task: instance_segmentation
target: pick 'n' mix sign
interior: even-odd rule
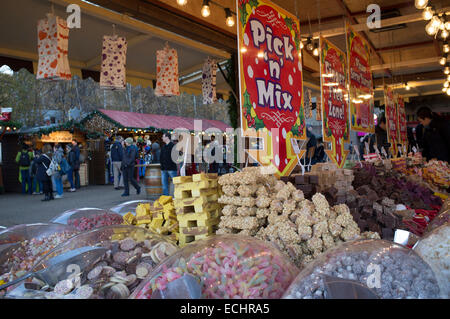
[[[249,150],[248,153],[262,165],[274,167],[277,176],[288,176],[299,162],[290,139],[298,140],[306,139],[305,120],[303,102],[303,84],[300,42],[300,30],[298,20],[291,14],[269,1],[263,0],[238,0],[238,28],[239,50],[241,125],[244,136],[258,136],[264,139],[264,146],[262,150]]]
[[[348,24],[346,25],[347,35],[349,84],[349,99],[351,122],[351,129],[357,131],[369,133],[374,133],[374,111],[373,88],[373,82],[370,64],[370,50],[367,41]]]
[[[350,126],[348,112],[347,68],[346,57],[345,53],[340,50],[324,38],[320,38],[321,56],[320,54],[322,106],[323,118],[322,124],[323,130],[323,140],[332,143],[332,149],[326,151],[329,158],[341,169],[344,165],[349,151],[344,149],[344,143],[349,141]]]

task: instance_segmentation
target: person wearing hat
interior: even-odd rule
[[[138,195],[140,194],[141,188],[134,177],[134,171],[136,160],[138,156],[136,147],[133,144],[133,139],[128,137],[125,141],[125,148],[122,161],[121,169],[123,177],[124,185],[124,194],[123,192],[122,197],[129,196],[129,183],[131,183],[136,190]]]

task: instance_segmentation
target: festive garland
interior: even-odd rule
[[[20,122],[12,121],[8,121],[6,122],[0,121],[0,127],[5,127],[3,128],[9,127],[13,130],[15,127],[17,130],[19,129],[23,126],[22,125]]]

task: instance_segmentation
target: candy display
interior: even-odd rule
[[[206,174],[202,173],[191,176],[181,176],[173,179],[174,187],[174,203],[180,230],[179,241],[179,245],[182,247],[191,242],[209,237],[215,233],[219,220],[220,208],[217,201],[219,195],[218,182],[218,174]]]
[[[134,201],[130,201],[122,203],[111,208],[109,210],[113,212],[119,214],[123,216],[128,213],[133,212],[135,212],[137,207],[139,204],[152,203],[152,201],[148,200],[132,200]]]
[[[19,277],[30,271],[37,261],[47,253],[76,234],[77,232],[74,228],[65,225],[53,223],[47,223],[43,224],[29,224],[19,225],[12,227],[0,232],[0,281],[6,283]]]
[[[423,178],[428,182],[440,188],[444,189],[448,191],[450,187],[450,166],[447,162],[432,160],[427,163],[423,169]]]
[[[417,299],[440,298],[440,289],[433,271],[428,264],[421,259],[414,251],[403,246],[386,241],[370,239],[371,240],[359,240],[342,244],[329,250],[319,258],[302,270],[283,296],[287,299],[323,299],[329,296],[324,281],[324,275],[339,278],[357,281],[371,289],[382,299]]]
[[[53,288],[35,278],[32,282],[17,286],[6,296],[11,298],[24,297],[30,298],[65,299],[127,299],[141,281],[163,260],[177,251],[177,247],[160,236],[145,229],[131,226],[108,226],[79,234],[55,249],[45,256],[45,260],[81,247],[92,246],[105,247],[107,250],[100,259],[90,265],[86,269],[82,269],[74,274],[69,272],[67,278],[60,281]],[[33,271],[41,270],[44,259],[34,267]]]
[[[379,234],[369,233],[361,234],[359,229],[350,212],[349,208],[345,205],[330,206],[323,194],[317,193],[312,197],[312,201],[305,199],[302,191],[297,189],[293,184],[279,181],[271,175],[265,175],[257,168],[248,168],[241,172],[221,176],[218,183],[222,185],[223,196],[219,198],[219,203],[227,205],[222,209],[223,216],[221,220],[217,234],[239,234],[256,237],[273,243],[299,267],[305,265],[318,256],[324,251],[342,241],[348,241],[360,237],[379,238]]]
[[[179,228],[172,197],[168,196],[162,196],[152,204],[148,203],[142,203],[138,204],[135,210],[136,214],[129,212],[123,216],[123,223],[126,225],[135,225],[144,228],[146,228],[156,233],[163,235],[167,235],[170,241],[177,242],[179,234]]]
[[[298,269],[285,257],[271,245],[262,241],[253,238],[233,235],[220,235],[196,242],[190,244],[168,259],[151,273],[149,278],[142,283],[131,297],[138,299],[150,299],[155,291],[166,289],[167,284],[182,277],[186,273],[196,277],[202,288],[202,299],[234,299],[238,298],[247,299],[276,299],[281,297],[283,293],[298,273]]]
[[[441,290],[441,297],[446,299],[450,298],[450,260],[449,256],[450,252],[450,224],[448,221],[447,223],[435,229],[420,240],[414,248],[414,251],[426,261],[434,271]]]
[[[442,200],[438,197],[433,195],[432,191],[419,185],[406,181],[398,172],[391,170],[386,170],[384,166],[377,166],[370,164],[365,164],[363,168],[355,167],[354,172],[355,178],[353,185],[357,190],[359,186],[369,185],[377,194],[381,198],[387,197],[394,200],[398,204],[403,204],[414,209],[424,209],[429,210],[434,206],[439,206],[442,204]]]
[[[66,211],[51,220],[51,222],[55,223],[66,224],[73,227],[79,231],[85,231],[106,226],[114,225],[118,225],[122,223],[122,217],[118,214],[106,210],[95,208],[83,208],[79,209],[75,209]]]

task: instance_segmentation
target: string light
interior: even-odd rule
[[[442,29],[441,36],[444,40],[445,39],[449,36],[449,32],[445,29],[443,31]]]
[[[303,49],[304,47],[304,45],[302,41],[300,41],[300,49]]]
[[[314,47],[312,43],[312,39],[313,38],[309,37],[307,39],[307,46],[306,44],[307,50],[311,51],[315,48]]]
[[[450,97],[450,88],[448,89],[447,90],[447,95],[449,95]]]
[[[257,57],[260,58],[264,58],[264,54],[261,50],[259,53],[258,51]]]
[[[206,18],[207,17],[209,17],[211,13],[209,3],[211,1],[207,0],[204,0],[203,3],[203,5],[201,11],[202,16]]]
[[[423,18],[426,20],[431,20],[433,16],[434,12],[432,9],[432,7],[426,7],[424,11],[423,12]]]
[[[450,47],[448,43],[446,42],[448,41],[445,41],[443,47],[443,52],[445,53],[449,53],[450,51]]]
[[[450,83],[450,75],[447,76],[447,81],[449,81]]]
[[[177,0],[177,4],[181,6],[183,6],[187,4],[187,0]]]
[[[444,88],[448,88],[450,86],[450,82],[448,81],[447,80],[444,84]]]
[[[447,66],[446,66],[444,70],[444,74],[449,75],[450,73],[450,67],[448,65],[449,65],[447,62]]]
[[[420,10],[425,9],[428,4],[428,0],[415,0],[415,4],[416,8]]]
[[[318,45],[317,42],[314,46],[313,55],[315,56],[319,56],[319,52]]]
[[[408,92],[411,88],[408,83],[407,81],[405,84],[405,88]]]
[[[447,52],[445,55],[444,53],[444,56],[440,58],[439,62],[443,67],[447,62],[448,56]]]
[[[246,53],[247,52],[247,48],[246,47],[242,47],[240,51],[242,52],[240,53]]]
[[[226,22],[227,26],[232,27],[235,25],[235,21],[230,9],[229,8],[225,8],[226,20]]]
[[[431,36],[433,36],[437,33],[439,29],[433,25],[433,21],[429,22],[425,28],[427,34]]]

